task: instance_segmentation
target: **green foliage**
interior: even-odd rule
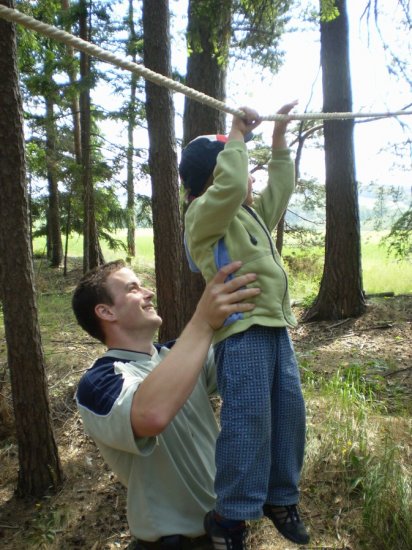
[[[383,239],[383,243],[387,246],[388,252],[393,254],[400,259],[405,259],[412,254],[412,206],[398,218],[393,225],[388,235]]]
[[[316,300],[318,294],[318,290],[317,290],[308,293],[307,291],[304,296],[304,297],[299,303],[303,308],[308,309],[313,306]]]
[[[321,22],[327,23],[332,21],[339,16],[339,11],[335,4],[335,0],[321,0],[321,7],[320,18]]]
[[[253,166],[250,173],[253,173],[266,167],[271,157],[271,148],[267,145],[262,142],[262,138],[260,134],[253,137],[253,141],[254,147],[249,152],[249,161]]]
[[[383,540],[386,548],[395,548],[401,550],[409,550],[412,546],[412,487],[411,474],[404,462],[404,458],[407,451],[404,444],[395,444],[388,434],[379,457],[375,456],[369,460],[368,467],[363,470],[363,495],[364,499],[363,516],[365,537],[368,541],[369,548],[380,548]]]
[[[195,1],[191,3],[191,15],[189,19],[189,26],[187,34],[188,54],[189,56],[195,53],[200,54],[206,49],[211,49],[212,53],[220,66],[227,66],[229,53],[228,49],[231,30],[227,22],[230,18],[230,14],[231,6],[230,2],[223,4],[218,0],[208,0],[206,1]],[[207,36],[208,44],[204,43]]]
[[[325,477],[329,471],[333,476],[332,483],[342,505],[362,509],[362,548],[375,549],[399,548],[405,550],[411,547],[412,527],[410,520],[412,509],[411,471],[408,459],[408,442],[396,443],[393,438],[393,429],[398,424],[400,431],[404,425],[407,431],[407,421],[393,419],[393,427],[388,426],[389,419],[380,415],[386,413],[386,405],[392,401],[391,393],[387,393],[388,386],[385,380],[371,370],[372,365],[352,364],[340,366],[337,372],[329,376],[312,370],[311,363],[316,364],[316,357],[300,357],[304,392],[307,398],[309,415],[305,471],[315,470],[311,475],[315,480],[321,471]],[[396,439],[402,441],[399,432]]]
[[[264,67],[269,67],[273,72],[277,71],[281,63],[283,53],[279,49],[279,40],[288,19],[288,11],[292,3],[291,0],[235,0],[223,3],[215,0],[192,2],[192,9],[198,20],[207,26],[207,32],[210,36],[212,50],[216,58],[221,65],[227,65],[229,53],[228,46],[230,44],[230,53],[236,60],[248,60],[252,59]],[[201,32],[194,32],[191,28],[188,34],[188,44],[189,54],[202,52],[204,48]],[[222,7],[232,11],[232,22],[231,27],[220,24],[225,18],[221,16]]]
[[[282,258],[289,276],[289,291],[292,298],[303,304],[307,307],[315,300],[318,293],[323,267],[323,248],[319,246],[312,239],[315,235],[305,230],[298,231],[295,229],[287,232],[286,243],[283,249]]]
[[[252,60],[263,67],[267,67],[273,72],[277,72],[282,62],[283,53],[279,48],[279,40],[289,19],[288,12],[292,4],[291,0],[234,0],[234,11],[232,27],[232,42],[231,47],[235,58],[245,60]]]
[[[316,179],[307,179],[299,178],[299,179],[296,185],[295,194],[295,200],[293,204],[299,205],[301,209],[308,213],[323,211],[324,213],[325,205],[325,186],[320,184]],[[323,225],[323,221],[320,223]]]
[[[291,296],[296,300],[303,301],[307,304],[312,302],[317,295],[322,274],[323,268],[324,251],[323,234],[294,228],[287,232],[283,252],[283,259],[289,275]],[[364,287],[366,294],[391,291],[397,294],[407,294],[412,293],[412,264],[407,257],[396,260],[388,256],[384,247],[379,244],[382,239],[382,232],[364,232],[362,234],[362,270]]]
[[[150,228],[153,226],[152,215],[152,202],[150,197],[143,195],[138,194],[136,198],[137,200],[137,204],[136,217],[137,227],[142,228]]]
[[[20,70],[24,76],[34,76],[34,70],[38,71],[45,62],[49,66],[54,63],[58,66],[65,51],[65,46],[39,33],[35,33],[26,29],[22,26],[18,26],[18,45]],[[41,0],[35,3],[24,0],[18,0],[15,5],[20,11],[50,25],[54,25],[58,24],[58,17],[61,7],[60,1],[56,0]],[[38,73],[36,77],[41,78],[42,73]],[[48,75],[43,75],[45,82]]]
[[[72,120],[72,99],[78,95],[80,83],[78,79],[79,53],[75,51],[73,56],[69,54],[65,46],[40,34],[22,31],[19,43],[19,56],[26,110],[25,114],[30,132],[27,148],[28,178],[31,184],[31,208],[35,237],[45,235],[47,231],[47,219],[48,201],[45,192],[48,163],[52,162],[55,176],[59,182],[61,229],[65,234],[69,210],[71,214],[71,231],[82,232],[83,211],[81,181],[81,166],[75,161]],[[95,191],[96,217],[100,238],[105,240],[110,248],[120,250],[126,245],[114,236],[118,229],[125,227],[126,216],[115,193],[115,183],[121,188],[125,182],[114,182],[116,176],[123,169],[126,152],[125,148],[110,143],[101,136],[99,122],[107,118],[128,121],[132,115],[135,121],[144,118],[144,105],[142,99],[136,99],[132,104],[128,104],[118,112],[106,113],[92,105],[92,135],[91,152],[92,174]],[[68,10],[62,10],[60,0],[42,0],[36,3],[24,1],[19,3],[20,9],[42,21],[78,33],[80,3],[72,3]],[[122,32],[122,28],[110,15],[114,3],[94,2],[88,7],[93,42],[113,49],[113,31]],[[90,80],[88,84],[93,90],[99,79],[112,80],[111,72],[98,72],[98,64],[92,59]],[[145,199],[139,199],[138,203],[140,224],[145,225],[151,223],[150,207]],[[131,74],[124,72],[124,80],[116,76],[115,92],[122,94],[130,84]],[[141,38],[135,35],[135,40],[127,44],[128,52],[137,52],[142,46]],[[46,102],[51,100],[54,108],[54,117],[46,117]],[[55,140],[54,152],[47,148],[47,138],[51,136],[50,129]],[[135,158],[142,158],[142,149],[135,149]],[[139,85],[140,92],[145,89],[142,81]],[[110,147],[110,156],[103,148]],[[76,80],[72,85],[70,78]]]
[[[289,240],[295,240],[301,243],[305,240],[305,245],[319,245],[321,240],[321,232],[325,223],[325,186],[320,184],[316,179],[309,179],[299,178],[296,184],[295,190],[288,207],[286,214],[286,228]],[[250,173],[255,174],[262,170],[267,170],[267,165],[271,157],[271,152],[270,147],[261,143],[260,136],[255,136],[254,141],[255,146],[249,153],[250,162],[253,166]]]
[[[125,249],[125,243],[113,236],[118,229],[125,227],[127,222],[125,209],[121,206],[116,195],[115,190],[111,187],[96,189],[95,194],[96,218],[99,239],[104,239],[111,250]]]
[[[412,293],[412,264],[406,256],[402,259],[398,259],[388,256],[386,248],[382,243],[384,239],[382,232],[362,232],[362,264],[364,288],[367,294],[370,293],[392,291],[397,294]]]
[[[310,246],[310,243],[306,241],[306,245],[303,247],[298,244],[292,244],[291,242],[284,248],[283,255],[283,259],[287,266],[289,273],[295,276],[302,274],[304,274],[312,278],[317,278],[322,271],[323,261],[323,249],[319,246]]]
[[[96,219],[98,230],[98,236],[105,241],[110,250],[126,250],[126,245],[124,241],[115,236],[118,230],[126,227],[126,212],[120,203],[114,189],[110,187],[97,187],[95,191]],[[71,210],[71,230],[81,234],[83,230],[83,205],[80,199],[75,195],[66,192],[60,194],[60,224],[63,235],[66,228],[69,207]],[[48,206],[48,200],[46,196],[32,198],[31,203],[31,207],[32,221],[34,226],[33,237],[36,238],[47,235],[47,219],[46,214]]]
[[[325,387],[326,391],[339,396],[342,406],[350,408],[355,404],[359,409],[366,405],[373,409],[377,408],[378,404],[377,395],[377,388],[380,381],[380,377],[368,377],[363,366],[355,363],[339,369],[329,382],[326,382]]]
[[[67,518],[66,511],[62,509],[47,509],[43,510],[42,503],[37,504],[38,510],[32,522],[28,538],[28,541],[32,547],[40,550],[49,548],[50,546],[55,540],[58,533],[67,524]]]
[[[308,401],[315,395],[322,401],[329,412],[325,422],[318,428],[322,433],[321,438],[312,432],[317,428],[309,421],[309,435],[313,447],[308,447],[307,453],[309,461],[320,460],[331,465],[337,462],[347,470],[352,470],[352,461],[349,455],[356,449],[364,449],[365,435],[365,414],[368,409],[368,403],[362,390],[353,380],[346,381],[341,369],[329,378],[320,373],[312,371],[305,361],[301,362],[302,382]],[[328,445],[324,447],[319,441],[327,441]]]
[[[372,225],[373,229],[377,231],[389,229],[403,211],[406,199],[405,194],[405,190],[399,186],[376,185],[372,183],[367,186],[366,194],[374,199],[374,204],[372,209],[368,215],[364,218],[364,223],[369,226]]]
[[[26,159],[28,171],[32,176],[42,177],[46,177],[46,152],[44,146],[37,140],[33,139],[26,143]]]

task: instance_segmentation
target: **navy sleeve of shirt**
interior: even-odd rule
[[[105,415],[109,414],[122,389],[124,380],[121,374],[115,374],[114,363],[117,359],[105,356],[97,360],[95,364],[84,374],[79,383],[76,396],[78,403],[82,406],[99,415]]]

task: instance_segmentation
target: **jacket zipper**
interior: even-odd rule
[[[271,253],[275,263],[280,269],[283,274],[285,281],[285,290],[282,301],[282,311],[286,320],[287,317],[284,310],[284,302],[287,294],[288,288],[288,281],[286,273],[281,264],[277,261],[276,256],[274,252],[274,247],[272,239],[268,230],[265,225],[261,223],[255,212],[247,205],[241,205],[255,220],[263,230],[268,239],[271,251]],[[250,233],[246,230],[248,233],[252,243],[254,244],[257,244],[257,241]],[[252,236],[256,243],[253,243]]]

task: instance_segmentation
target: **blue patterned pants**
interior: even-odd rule
[[[261,327],[256,325],[217,344],[215,348],[215,357],[217,364],[218,389],[222,398],[221,420],[221,430],[216,447],[216,468],[215,490],[217,495],[216,511],[225,518],[244,520],[261,518],[263,504],[285,505],[296,504],[299,498],[298,486],[303,462],[305,435],[305,407],[301,389],[299,372],[292,344],[286,328]]]

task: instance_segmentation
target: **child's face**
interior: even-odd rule
[[[244,202],[245,205],[250,206],[253,204],[253,196],[252,192],[253,184],[255,180],[255,179],[249,172],[248,177],[248,189],[247,196]]]

